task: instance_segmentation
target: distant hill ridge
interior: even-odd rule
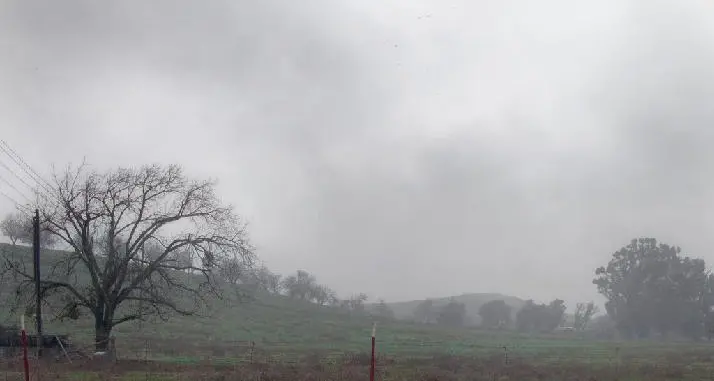
[[[433,301],[435,307],[439,307],[447,304],[450,300],[454,300],[465,305],[468,319],[470,324],[479,324],[481,319],[478,313],[481,306],[486,303],[493,300],[502,300],[507,304],[512,307],[514,316],[517,311],[524,305],[526,301],[518,297],[494,293],[467,293],[462,295],[436,298],[427,298]],[[387,303],[390,308],[394,311],[396,317],[400,319],[409,319],[413,317],[413,313],[416,307],[426,299],[399,302]]]

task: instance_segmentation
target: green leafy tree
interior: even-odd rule
[[[659,243],[653,238],[632,239],[631,243],[615,252],[607,265],[596,269],[596,277],[593,281],[599,292],[607,298],[606,311],[616,324],[619,332],[626,337],[649,337],[653,332],[665,337],[674,332],[695,339],[700,338],[705,332],[707,321],[712,300],[709,285],[709,278],[704,260],[682,256],[680,247]]]
[[[529,299],[522,308],[518,312],[516,316],[516,326],[519,331],[528,332],[537,332],[544,333],[551,332],[561,324],[562,324],[566,307],[563,300],[557,299],[547,305],[543,304],[537,304]]]
[[[709,274],[706,279],[703,293],[702,291],[700,307],[703,317],[703,327],[704,333],[710,342],[714,336],[714,274]]]
[[[438,324],[448,326],[455,327],[459,327],[464,326],[466,317],[466,311],[465,304],[457,302],[456,300],[452,299],[445,305],[441,308],[437,320]]]
[[[416,322],[424,324],[436,323],[438,312],[434,306],[433,300],[427,299],[418,304],[415,308],[413,312],[413,317]]]
[[[511,306],[507,304],[504,300],[492,300],[482,305],[479,309],[479,315],[481,318],[481,326],[492,329],[495,328],[501,328],[508,327],[511,323],[512,319],[511,315],[512,311]]]

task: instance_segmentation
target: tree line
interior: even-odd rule
[[[530,332],[545,333],[553,331],[564,323],[566,306],[562,300],[557,299],[547,304],[539,304],[529,299],[515,314],[515,321],[513,308],[503,300],[498,299],[489,301],[481,305],[478,312],[481,321],[479,326],[486,329],[509,330],[516,330],[524,332]],[[468,318],[465,304],[452,298],[445,305],[437,307],[431,299],[424,300],[417,305],[413,312],[413,321],[424,324],[436,324],[455,327],[468,325]],[[576,325],[573,329],[584,331],[598,309],[592,303],[579,303],[575,315]]]
[[[705,338],[711,340],[714,336],[714,276],[703,259],[683,255],[681,248],[662,243],[653,238],[637,238],[615,252],[606,265],[596,269],[593,283],[606,299],[604,315],[597,316],[601,309],[593,302],[577,303],[566,327],[566,306],[563,300],[557,299],[542,305],[529,299],[515,314],[512,307],[502,300],[493,300],[483,304],[478,311],[481,327],[489,329],[509,329],[525,332],[548,333],[560,327],[580,331],[590,328],[599,330],[602,337],[611,337],[616,334],[625,339],[667,338],[674,337],[698,340]],[[463,326],[469,323],[465,305],[453,299],[438,308],[431,299],[423,300],[414,310],[412,320],[419,323],[452,326]],[[372,315],[394,319],[394,313],[383,300],[372,308]],[[339,302],[328,298],[328,305],[340,304],[354,307],[355,312],[364,310],[358,298]],[[302,282],[291,281],[284,285],[307,284],[320,289],[311,277],[298,274],[290,279],[306,279]],[[303,291],[291,291],[286,295],[299,296],[316,294]]]
[[[312,303],[321,306],[333,307],[342,311],[354,314],[368,314],[377,317],[393,318],[394,314],[383,299],[369,311],[365,304],[368,299],[367,295],[363,293],[354,294],[346,298],[340,298],[336,292],[326,285],[318,282],[316,276],[304,270],[298,270],[293,274],[285,276],[275,273],[264,266],[248,267],[238,271],[229,271],[225,269],[235,269],[241,266],[228,259],[228,263],[221,267],[220,273],[228,283],[237,286],[237,290],[250,293],[261,292],[284,296],[291,299]]]
[[[98,171],[84,164],[55,174],[50,181],[38,181],[35,207],[40,210],[41,246],[59,248],[40,280],[40,297],[60,319],[76,319],[85,313],[93,318],[98,350],[103,350],[114,327],[127,322],[152,318],[167,319],[174,314],[195,315],[205,310],[206,302],[223,296],[226,284],[256,291],[260,290],[357,314],[368,314],[379,319],[394,319],[394,313],[383,300],[367,309],[365,294],[356,294],[343,299],[309,273],[301,270],[284,277],[258,265],[244,222],[231,206],[223,204],[215,190],[216,181],[189,178],[178,165],[154,165]],[[683,255],[680,247],[659,243],[655,238],[641,238],[616,251],[606,265],[596,269],[593,283],[606,298],[605,311],[614,328],[622,337],[637,338],[681,336],[697,340],[714,335],[714,278],[704,260]],[[565,303],[557,298],[546,305],[529,301],[514,314],[504,301],[495,300],[484,304],[479,311],[483,326],[492,329],[513,329],[532,332],[550,332],[563,323]],[[2,252],[0,275],[12,278],[17,288],[11,305],[14,309],[33,307],[35,290],[30,257],[17,250]],[[414,310],[416,322],[461,326],[467,323],[465,306],[453,299],[438,309],[427,299]],[[14,244],[31,242],[30,217],[22,213],[6,216],[0,225],[3,234]],[[575,307],[574,329],[584,330],[598,311],[593,303],[582,303]]]

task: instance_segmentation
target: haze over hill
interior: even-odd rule
[[[382,380],[606,380],[657,381],[714,379],[714,176],[714,3],[710,0],[489,0],[210,0],[91,1],[87,0],[0,0],[0,237],[0,288],[0,370],[9,379],[70,380]],[[30,243],[41,250],[41,276],[33,271]],[[22,316],[32,340],[15,325]],[[69,334],[69,343],[54,334]]]
[[[0,111],[3,137],[46,179],[51,167],[86,159],[97,168],[179,161],[193,174],[220,179],[219,194],[247,217],[260,258],[280,274],[307,267],[342,294],[365,292],[373,299],[406,300],[486,289],[544,301],[559,297],[573,303],[600,298],[592,284],[593,270],[632,237],[656,236],[712,263],[711,200],[714,184],[706,174],[714,160],[711,97],[714,30],[710,2],[616,1],[376,1],[211,1],[161,0],[113,3],[106,8],[90,1],[4,1],[0,15],[0,42],[10,53],[0,56]],[[1,214],[14,210],[14,202],[0,196]],[[3,191],[23,203],[23,193],[4,186]],[[4,179],[14,176],[0,167]]]
[[[430,298],[436,308],[446,305],[450,300],[465,304],[468,319],[470,324],[478,324],[481,319],[479,315],[479,308],[484,304],[490,301],[497,300],[502,300],[512,307],[513,316],[526,302],[518,297],[504,295],[496,293],[468,293],[466,294],[437,298]],[[410,301],[386,303],[391,307],[394,312],[396,317],[402,319],[412,319],[416,308],[424,300],[414,300]]]

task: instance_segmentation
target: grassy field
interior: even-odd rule
[[[166,322],[151,322],[121,325],[115,329],[120,362],[110,366],[76,361],[70,365],[63,361],[43,364],[37,371],[43,375],[42,379],[79,380],[131,380],[258,379],[267,380],[328,379],[367,380],[372,321],[366,316],[351,316],[339,311],[273,295],[257,295],[255,300],[243,304],[228,300],[215,302],[205,318],[176,317]],[[377,328],[378,380],[703,380],[714,379],[714,347],[707,343],[621,342],[587,340],[571,333],[534,336],[508,332],[494,332],[475,329],[453,329],[394,321],[379,323]],[[91,320],[87,317],[73,322],[46,322],[46,332],[69,333],[79,348],[90,350],[93,336]],[[19,364],[16,358],[1,362],[0,379],[20,379]],[[6,313],[6,319],[17,320]]]
[[[369,359],[371,320],[364,317],[351,317],[333,310],[297,302],[281,297],[264,295],[251,303],[216,307],[213,317],[199,319],[178,317],[165,323],[132,324],[116,328],[117,346],[122,361],[108,369],[88,370],[85,363],[81,367],[55,364],[45,365],[41,373],[69,380],[119,379],[124,380],[254,379],[259,376],[265,379],[366,379]],[[568,335],[531,336],[514,333],[481,331],[477,329],[450,329],[397,322],[379,323],[377,331],[378,372],[381,380],[489,380],[496,379],[539,380],[704,380],[714,375],[714,348],[706,343],[613,342],[588,340]],[[91,343],[91,323],[81,320],[78,324],[50,323],[48,328],[56,332],[70,332],[78,342]],[[5,374],[14,377],[18,375],[17,365],[6,368]]]

